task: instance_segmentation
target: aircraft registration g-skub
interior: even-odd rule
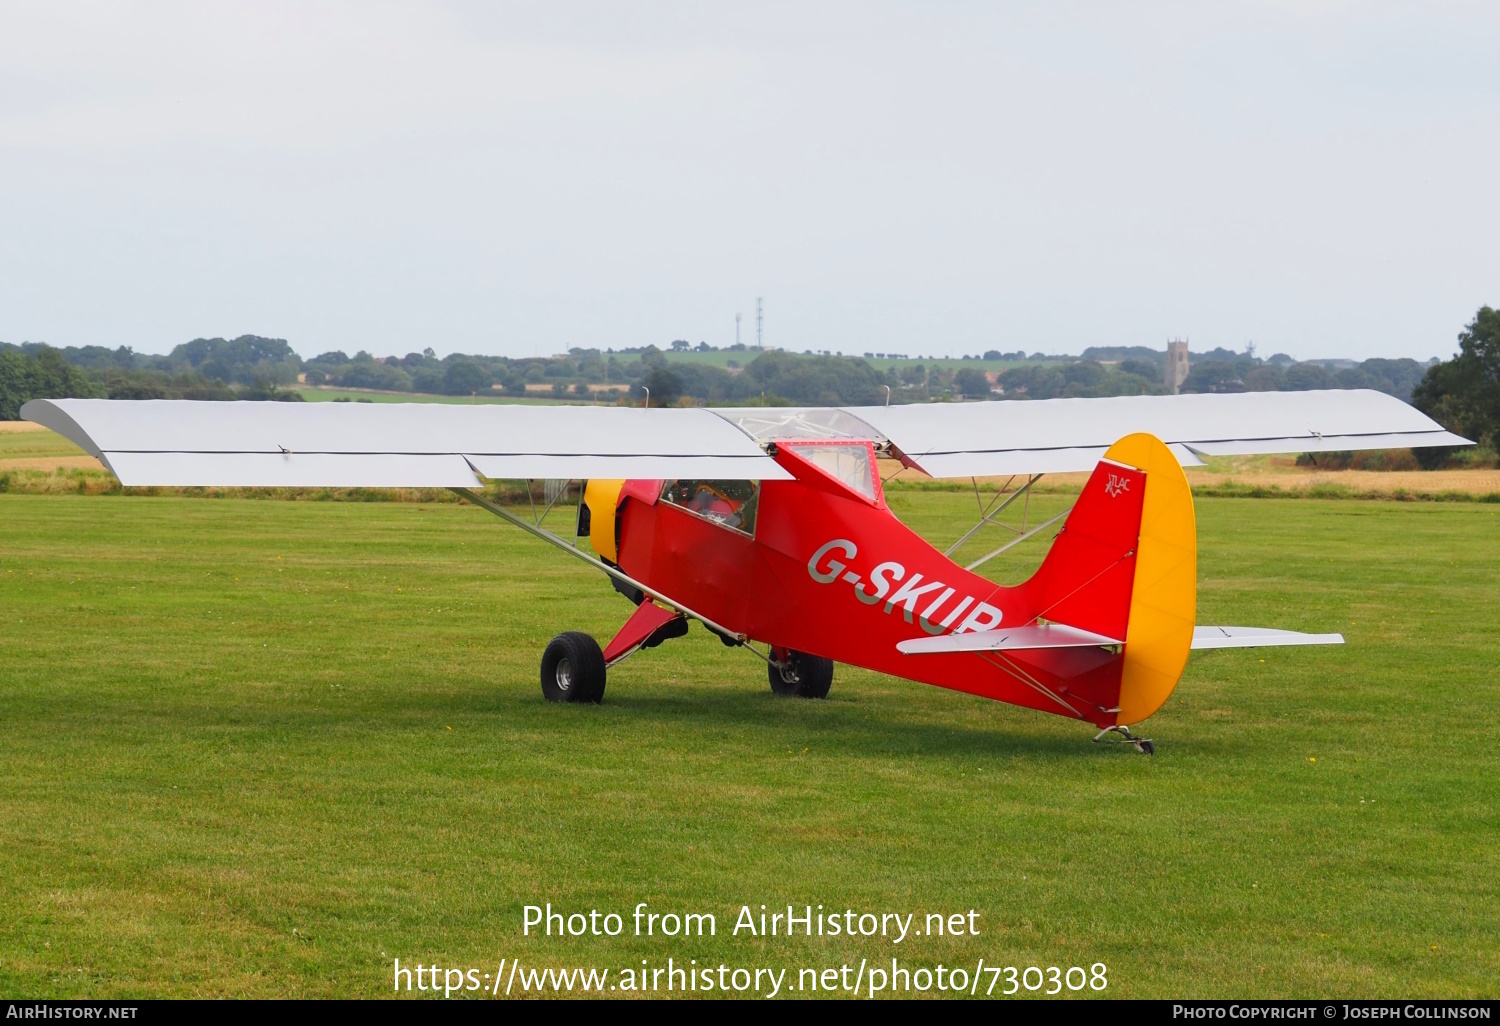
[[[1153,745],[1128,730],[1160,708],[1174,689],[1193,649],[1342,643],[1341,635],[1196,625],[1196,527],[1184,466],[1201,465],[1201,456],[1468,445],[1410,406],[1378,392],[1350,390],[861,407],[708,409],[79,400],[33,400],[21,415],[61,433],[103,461],[125,486],[445,487],[596,567],[635,608],[604,648],[586,634],[568,631],[554,637],[541,658],[541,688],[548,701],[601,702],[609,665],[687,632],[689,619],[766,661],[771,689],[779,695],[824,698],[837,661],[1080,720],[1149,754]],[[1004,587],[974,572],[989,556],[962,567],[899,521],[885,502],[877,456],[936,478],[1025,477],[1006,502],[1026,494],[1042,473],[1091,473],[1071,511],[1032,527],[995,551],[1055,526],[1055,539],[1036,573],[1019,585]],[[484,496],[481,479],[546,480],[548,499],[567,493],[558,483],[581,481],[576,519],[564,537]],[[996,501],[975,529],[999,514]]]

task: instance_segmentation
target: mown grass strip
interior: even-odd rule
[[[829,966],[900,956],[904,964],[1109,965],[1110,994],[1130,996],[1484,996],[1500,973],[1500,819],[1493,725],[1500,716],[1497,510],[1472,503],[1200,500],[1200,620],[1345,633],[1342,648],[1199,653],[1169,705],[1146,725],[1158,756],[1090,745],[1079,724],[840,666],[827,702],[785,701],[770,695],[762,666],[699,630],[615,667],[601,708],[557,707],[540,701],[536,662],[549,636],[568,628],[609,636],[631,608],[598,576],[469,505],[289,502],[0,495],[0,996],[389,995],[391,959],[483,967],[517,955],[536,965],[625,967],[697,959],[700,965]],[[728,933],[741,904],[907,912],[981,911],[979,938],[753,939]],[[702,940],[520,936],[521,905],[549,902],[566,909],[713,911],[720,932]],[[942,544],[972,522],[973,497],[912,491],[894,496],[904,520]],[[998,579],[1025,576],[1032,552],[990,570]],[[1066,499],[1041,497],[1043,516]]]

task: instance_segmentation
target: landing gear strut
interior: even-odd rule
[[[1154,745],[1151,739],[1138,737],[1132,734],[1127,726],[1118,725],[1105,728],[1092,739],[1095,744],[1104,741],[1111,743],[1130,744],[1134,746],[1138,752],[1149,756],[1154,754]],[[1106,737],[1112,733],[1117,733],[1121,736],[1117,738]]]

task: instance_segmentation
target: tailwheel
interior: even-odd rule
[[[606,682],[606,667],[601,650],[593,637],[581,632],[565,632],[553,638],[544,651],[540,671],[541,686],[545,699],[552,702],[578,702],[599,704],[602,700]]]
[[[772,648],[772,661],[768,666],[768,676],[772,691],[778,695],[820,699],[826,697],[831,687],[834,665],[832,660],[782,648]]]
[[[1155,749],[1152,739],[1142,738],[1132,734],[1128,727],[1118,725],[1105,728],[1098,733],[1093,739],[1094,744],[1103,741],[1112,743],[1131,744],[1139,753],[1149,756],[1154,755]],[[1120,735],[1119,737],[1107,737],[1112,733]]]

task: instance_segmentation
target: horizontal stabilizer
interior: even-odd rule
[[[897,649],[904,654],[920,654],[1108,646],[1122,644],[1122,640],[1059,624],[1049,624],[913,639],[898,643]]]
[[[1267,628],[1199,626],[1194,629],[1192,650],[1206,649],[1343,644],[1345,640],[1340,633],[1312,634]]]
[[[1122,640],[1059,624],[1048,624],[907,640],[898,644],[898,650],[904,654],[924,654],[1106,646],[1123,644]],[[1342,634],[1312,634],[1267,628],[1200,626],[1194,629],[1192,649],[1205,649],[1344,644]]]

